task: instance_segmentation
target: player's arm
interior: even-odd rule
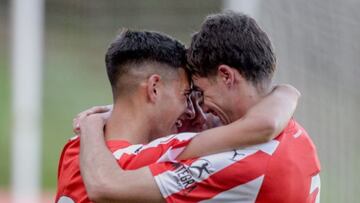
[[[80,129],[82,133],[81,138],[81,151],[80,155],[81,159],[81,170],[86,187],[90,198],[95,201],[114,199],[124,202],[135,202],[137,201],[158,202],[162,200],[159,190],[148,168],[131,171],[124,171],[118,167],[115,160],[104,144],[104,140],[101,132],[104,124],[102,118],[98,115],[98,121],[96,121],[96,115],[94,115],[85,119],[85,128]],[[269,105],[276,105],[272,102],[282,102],[283,96],[288,94],[286,87],[283,91],[278,91],[281,89],[278,89],[272,93],[274,98],[268,97],[257,105],[258,110],[265,108],[268,113],[272,113],[276,116],[277,114],[267,109]],[[213,146],[218,147],[221,151],[224,150],[223,145],[216,145],[216,140],[206,140],[214,143]],[[224,143],[228,144],[224,147],[232,146],[233,142],[230,138]],[[193,143],[192,147],[195,151],[190,153],[203,153],[202,151],[196,151],[197,148]],[[235,132],[238,133],[239,128],[232,127],[234,131],[229,130],[227,133]],[[255,110],[252,114],[252,110],[248,112],[255,117],[253,118],[258,118]],[[278,107],[281,111],[285,107],[281,103]],[[276,135],[279,132],[273,132],[275,128],[270,128],[270,131]],[[211,134],[206,134],[204,132],[202,136],[210,136]],[[289,113],[287,121],[291,117],[292,113]],[[297,101],[298,94],[296,91],[295,95]],[[224,131],[220,131],[220,134],[224,135]],[[276,113],[279,109],[274,108]],[[254,122],[257,126],[260,123]],[[264,134],[268,133],[267,129],[265,132]],[[205,148],[203,145],[199,148]],[[196,143],[202,140],[197,140]],[[249,145],[252,142],[248,141]],[[232,125],[228,128],[231,129]],[[241,122],[240,120],[235,122]],[[203,152],[206,154],[209,152]]]
[[[255,105],[240,119],[228,125],[210,129],[200,133],[192,139],[190,143],[177,158],[179,160],[192,158],[217,153],[251,145],[267,142],[275,137],[283,130],[294,113],[300,93],[293,87],[289,85],[278,85],[263,99]],[[102,107],[94,107],[79,114],[75,120],[76,122],[80,119],[92,114],[105,112],[111,109],[111,106],[106,106]],[[197,109],[197,114],[203,114],[198,102],[194,101],[195,109]],[[104,123],[109,115],[103,114]],[[102,134],[102,130],[97,133]]]
[[[296,108],[298,99],[300,94],[295,88],[289,85],[278,85],[273,89],[271,93],[254,106],[240,119],[228,125],[210,129],[200,133],[192,139],[190,143],[180,155],[177,159],[179,160],[197,157],[230,150],[236,148],[244,147],[269,141],[275,137],[285,128],[292,116]]]
[[[81,141],[80,148],[80,164],[81,174],[85,184],[89,199],[95,202],[106,202],[113,201],[130,203],[133,202],[162,202],[164,201],[156,184],[154,179],[151,174],[150,170],[146,168],[130,171],[123,171],[118,165],[114,157],[108,149],[101,132],[104,126],[103,119],[99,113],[80,119],[81,132],[80,137]]]

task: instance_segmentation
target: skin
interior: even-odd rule
[[[269,84],[263,85],[255,85],[249,81],[246,80],[237,70],[226,65],[220,65],[216,75],[208,77],[193,76],[194,87],[203,92],[204,98],[204,103],[203,108],[204,112],[210,112],[218,116],[224,124],[228,124],[237,120],[243,116],[252,106],[261,100],[264,96],[268,94],[271,89]]]
[[[219,118],[210,113],[205,113],[202,108],[203,100],[202,92],[198,91],[197,91],[193,89],[191,94],[190,95],[190,100],[188,100],[192,103],[189,105],[193,106],[193,112],[195,112],[195,114],[193,117],[189,117],[185,120],[182,123],[182,127],[178,130],[181,132],[200,132],[211,128],[218,127],[223,125]]]
[[[110,118],[107,121],[105,128],[105,136],[106,140],[121,139],[126,140],[133,144],[146,143],[154,139],[177,132],[176,123],[178,119],[185,119],[185,117],[190,117],[194,115],[193,107],[187,104],[187,98],[185,93],[189,91],[189,83],[186,75],[184,69],[179,69],[177,75],[168,80],[167,78],[158,74],[152,74],[140,83],[137,89],[130,95],[116,98]],[[175,106],[178,108],[171,108]],[[161,120],[163,122],[157,122]]]
[[[184,159],[195,155],[199,156],[257,143],[267,141],[275,136],[283,129],[278,126],[284,127],[295,109],[297,99],[299,95],[297,91],[292,88],[287,86],[280,88],[278,92],[274,92],[268,97],[264,97],[268,91],[261,88],[260,89],[247,82],[236,70],[228,66],[220,67],[216,77],[211,80],[207,78],[193,78],[196,86],[204,92],[204,107],[205,111],[214,113],[219,116],[222,122],[229,125],[207,131],[197,136],[180,156],[179,159]],[[102,135],[102,129],[104,124],[104,119],[98,115],[91,115],[80,120],[81,137],[80,166],[83,177],[90,199],[94,201],[100,201],[117,200],[121,202],[162,202],[163,200],[159,191],[148,168],[144,168],[132,171],[124,171],[120,169],[112,155],[106,148]],[[224,140],[224,146],[218,143],[219,139]],[[281,114],[283,111],[290,112],[284,116]],[[239,136],[239,132],[244,133],[248,136]],[[289,98],[294,102],[286,103]],[[127,185],[118,184],[125,181]],[[262,137],[257,137],[261,131]],[[251,110],[253,106],[258,110]],[[211,139],[213,135],[218,136]],[[220,135],[227,135],[221,138]],[[204,147],[205,142],[208,147]],[[270,111],[268,107],[272,107]]]

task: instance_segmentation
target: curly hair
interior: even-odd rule
[[[271,42],[265,32],[259,27],[254,19],[244,14],[229,11],[227,12],[208,16],[203,23],[200,31],[196,33],[192,37],[191,44],[187,52],[188,69],[191,73],[199,76],[206,77],[215,75],[219,65],[224,64],[237,69],[242,76],[247,80],[256,83],[266,80],[271,80],[275,70],[276,58],[272,47]]]

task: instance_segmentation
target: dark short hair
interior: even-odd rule
[[[165,65],[172,69],[184,68],[186,64],[186,50],[183,44],[169,36],[158,32],[148,31],[133,31],[126,29],[124,29],[111,44],[106,53],[105,59],[108,78],[114,91],[120,77],[129,71],[129,63],[134,66],[148,62],[153,62]]]
[[[254,19],[244,14],[230,11],[227,12],[208,16],[202,25],[201,30],[193,35],[191,44],[187,53],[188,67],[193,74],[203,77],[211,76],[216,74],[218,65],[224,64],[237,69],[242,76],[249,81],[256,83],[260,82],[266,79],[271,80],[275,69],[276,58],[272,47],[271,42],[265,32],[259,27]]]

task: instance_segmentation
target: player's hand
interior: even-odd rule
[[[301,95],[301,93],[293,86],[289,84],[279,84],[275,86],[274,85],[273,91],[277,90],[284,91],[291,93],[294,95],[297,95],[295,96],[300,97]]]
[[[106,122],[110,116],[111,113],[113,108],[113,105],[107,105],[105,106],[95,106],[84,111],[78,114],[73,120],[73,131],[75,134],[79,134],[80,132],[80,123],[79,121],[90,115],[95,114],[100,114],[104,113],[101,117],[106,120],[104,121]]]
[[[80,137],[87,136],[91,136],[94,134],[98,134],[103,135],[103,129],[106,123],[106,121],[105,117],[107,117],[107,116],[103,114],[106,114],[110,112],[105,112],[107,113],[103,113],[91,114],[87,116],[79,118],[79,132]]]

